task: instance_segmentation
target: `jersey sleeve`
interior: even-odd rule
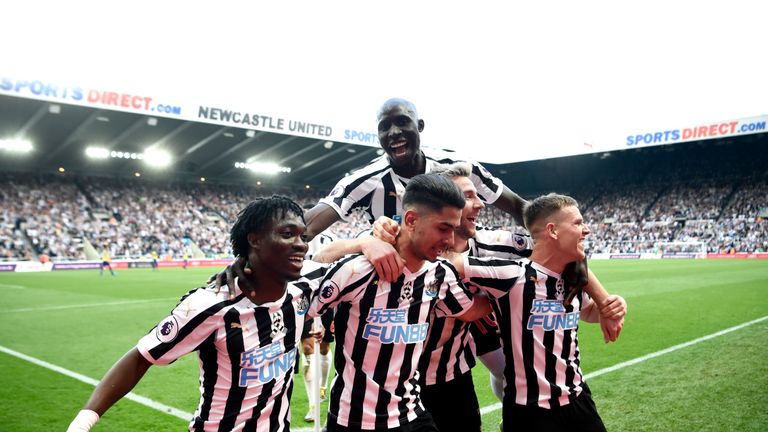
[[[481,199],[487,203],[491,204],[498,200],[503,191],[504,185],[501,180],[491,174],[487,169],[477,162],[471,162],[472,166],[472,172],[470,176],[471,179],[476,188]]]
[[[464,256],[464,281],[472,284],[478,287],[492,297],[500,297],[506,294],[514,285],[518,278],[524,276],[525,270],[521,261],[510,260],[491,258],[480,258]]]
[[[380,185],[381,181],[377,176],[382,171],[388,169],[388,164],[381,159],[383,158],[378,158],[365,167],[339,180],[335,186],[328,195],[318,201],[333,208],[344,221],[355,208],[363,207],[362,202]]]
[[[166,365],[193,351],[214,332],[221,321],[221,317],[217,315],[218,311],[234,301],[222,301],[224,293],[217,295],[204,289],[198,289],[183,297],[170,314],[162,320],[142,338],[138,342],[137,347],[140,353],[150,362],[157,365]]]
[[[442,285],[440,290],[439,299],[435,306],[435,315],[442,317],[458,317],[462,315],[471,308],[474,302],[473,295],[459,279],[458,274],[453,266],[446,262],[441,264],[441,268],[445,270],[445,274]]]
[[[366,282],[374,271],[373,266],[361,255],[352,255],[344,258],[332,264],[325,276],[321,281],[318,288],[313,292],[308,313],[309,318],[323,315],[326,311],[335,308],[337,304],[346,301],[352,301],[362,289],[368,286]]]

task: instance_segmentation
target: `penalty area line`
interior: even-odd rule
[[[634,365],[696,344],[727,334],[761,322],[767,320],[768,316],[763,317],[734,326],[708,335],[661,350],[598,370],[584,375],[584,379],[590,379]],[[502,404],[498,402],[480,409],[481,416],[498,410],[502,408]]]

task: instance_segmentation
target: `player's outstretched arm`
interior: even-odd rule
[[[496,207],[512,216],[518,225],[524,226],[523,217],[523,210],[527,202],[527,201],[511,190],[506,186],[504,185],[502,193],[499,197],[493,204]]]
[[[308,242],[333,224],[341,219],[341,217],[334,208],[324,203],[318,203],[304,214],[304,219],[307,226],[305,233]]]
[[[342,240],[337,240],[327,245],[313,257],[313,260],[322,263],[331,263],[348,254],[357,253],[363,253],[368,260],[372,263],[377,273],[381,279],[390,282],[396,281],[402,273],[404,268],[404,261],[392,245],[376,238],[372,236],[365,235],[354,239]]]
[[[493,312],[488,297],[483,294],[479,293],[474,295],[472,306],[465,312],[457,317],[460,320],[466,322],[471,322],[482,318]]]
[[[70,425],[66,432],[77,432],[88,431],[108,409],[134,388],[152,364],[139,353],[137,347],[128,352],[110,369],[99,383],[84,407]]]

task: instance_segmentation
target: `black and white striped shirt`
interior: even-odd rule
[[[465,277],[489,294],[500,331],[506,365],[505,374],[504,405],[515,403],[519,405],[539,406],[547,409],[568,404],[570,400],[581,393],[584,380],[580,365],[577,332],[581,309],[591,303],[591,299],[580,291],[569,306],[564,306],[563,301],[569,288],[559,274],[527,259],[513,261],[494,259],[486,260],[465,256]]]
[[[238,290],[236,297],[229,299],[225,289],[216,295],[212,287],[193,290],[185,295],[171,313],[137,343],[138,350],[149,362],[159,365],[169,364],[187,353],[197,352],[200,368],[200,401],[189,427],[190,431],[230,431],[253,430],[258,430],[281,431],[289,429],[290,415],[289,402],[293,386],[293,372],[304,319],[309,307],[312,281],[304,278],[290,284],[280,300],[256,306]],[[323,272],[321,267],[312,277],[321,277]],[[306,272],[319,268],[310,265]]]
[[[399,427],[412,421],[424,411],[420,398],[417,366],[428,331],[430,315],[434,313],[447,316],[459,316],[472,306],[472,296],[462,285],[454,267],[446,261],[427,262],[416,272],[410,272],[407,268],[397,281],[391,284],[379,279],[372,265],[361,255],[352,255],[341,260],[330,268],[319,289],[313,296],[309,314],[313,316],[320,315],[329,308],[337,308],[334,321],[336,338],[335,361],[336,377],[333,382],[330,397],[329,416],[342,426],[367,430]]]
[[[329,195],[319,201],[333,207],[341,217],[345,218],[355,209],[360,208],[364,209],[371,223],[381,216],[386,216],[391,218],[395,215],[402,215],[402,198],[409,178],[398,176],[390,165],[386,154],[374,160],[368,165],[341,179],[332,190]],[[503,185],[501,181],[492,175],[479,163],[472,162],[472,173],[470,177],[477,189],[479,197],[486,203],[492,203],[496,201],[503,191]],[[426,173],[430,173],[437,164],[449,164],[460,161],[454,153],[437,150],[423,149],[426,159]]]
[[[432,385],[450,381],[467,372],[476,365],[475,344],[468,327],[473,323],[467,323],[451,317],[444,317],[432,315],[430,325],[430,333],[427,340],[424,354],[420,361],[419,368],[422,374],[422,382],[427,385]],[[507,259],[514,259],[530,256],[533,245],[532,239],[526,230],[520,229],[513,231],[489,229],[478,227],[473,238],[468,239],[469,249],[463,254],[475,257],[493,257]],[[477,290],[469,283],[467,287],[473,292]]]

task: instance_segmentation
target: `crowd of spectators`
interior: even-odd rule
[[[45,176],[6,173],[0,176],[0,260],[30,260],[46,256],[53,260],[85,260],[87,243],[100,255],[106,248],[113,258],[143,258],[153,252],[162,257],[180,258],[184,254],[211,257],[230,256],[229,229],[239,210],[256,197],[276,194],[289,195],[307,209],[326,193],[315,189],[154,182],[142,179],[113,179],[97,177]],[[588,238],[587,247],[591,253],[624,253],[657,252],[662,245],[686,243],[703,246],[709,252],[751,252],[768,250],[768,196],[768,181],[764,175],[672,182],[655,179],[629,184],[618,182],[601,185],[575,194],[592,233]],[[355,213],[345,220],[332,226],[333,233],[340,238],[350,238],[370,226],[362,213]],[[510,217],[489,205],[479,222],[486,226],[510,229],[514,223]]]

